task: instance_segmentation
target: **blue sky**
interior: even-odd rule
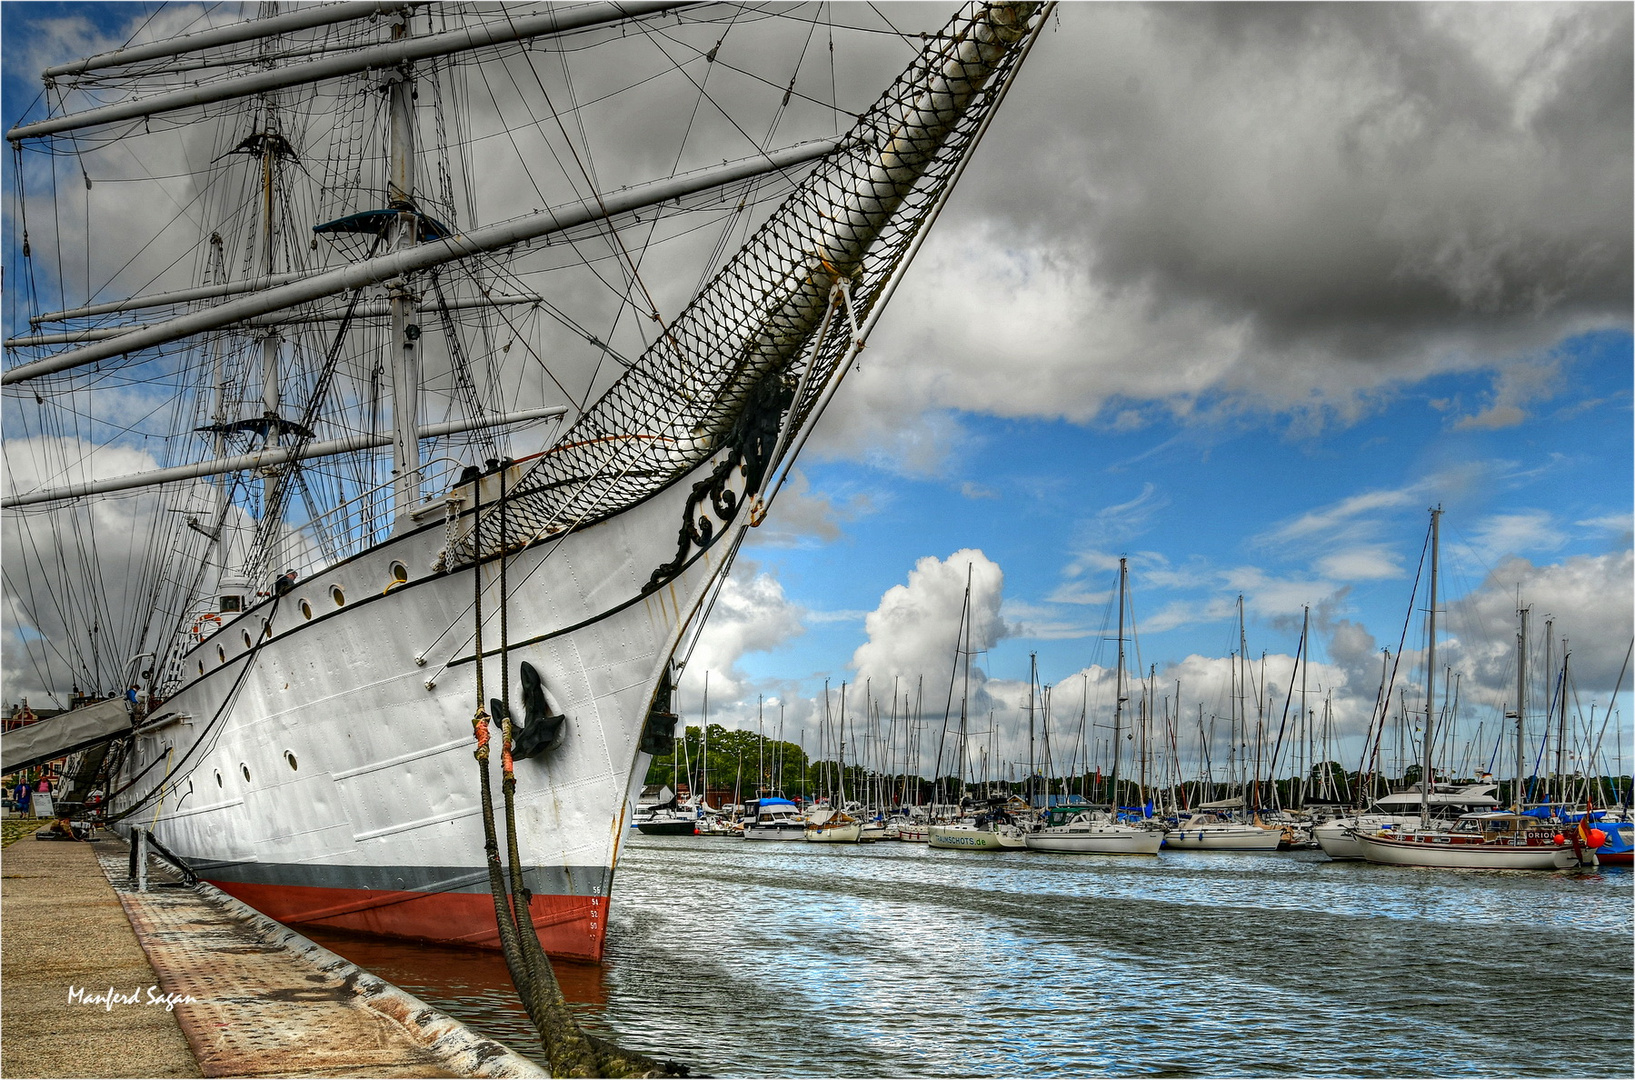
[[[811,485],[840,506],[841,538],[789,547],[750,544],[751,558],[776,572],[788,592],[816,613],[855,615],[817,623],[800,638],[755,665],[769,676],[779,667],[836,669],[829,656],[854,647],[861,618],[920,556],[977,546],[1005,567],[1005,600],[1031,606],[1015,620],[1025,628],[994,651],[993,664],[1021,671],[1036,650],[1046,671],[1074,672],[1087,661],[1087,636],[1097,634],[1103,603],[1053,603],[1076,585],[1101,594],[1117,579],[1105,566],[1068,575],[1083,552],[1159,556],[1172,568],[1219,579],[1219,589],[1168,587],[1131,575],[1138,619],[1180,601],[1200,609],[1235,592],[1231,579],[1312,584],[1289,595],[1316,606],[1344,587],[1344,611],[1380,627],[1400,620],[1432,504],[1444,506],[1444,555],[1469,591],[1494,567],[1494,552],[1477,537],[1480,529],[1504,515],[1539,515],[1536,530],[1505,546],[1504,552],[1543,561],[1620,550],[1629,543],[1631,346],[1628,333],[1605,332],[1567,341],[1561,388],[1537,415],[1505,429],[1458,428],[1446,403],[1485,397],[1491,380],[1483,376],[1444,376],[1400,388],[1365,419],[1312,432],[1293,431],[1285,417],[1256,416],[1203,425],[1161,420],[1137,430],[960,414],[961,446],[940,476],[906,476],[875,463],[832,459],[804,466]],[[1362,494],[1422,490],[1377,516],[1386,564],[1377,576],[1335,577],[1313,570],[1328,550],[1271,539],[1278,526]],[[1236,636],[1235,621],[1200,614],[1175,627],[1142,635],[1159,658],[1214,651]],[[1253,641],[1276,651],[1291,646],[1287,607],[1250,619]],[[1459,465],[1481,470],[1478,482],[1421,486]]]
[[[1093,662],[1111,666],[1106,594],[1117,578],[1106,557],[1129,556],[1136,628],[1144,661],[1163,670],[1191,654],[1221,658],[1237,648],[1235,596],[1244,594],[1250,657],[1295,653],[1303,604],[1367,628],[1378,645],[1396,649],[1432,505],[1443,507],[1443,625],[1506,645],[1515,631],[1514,616],[1462,603],[1477,590],[1523,586],[1527,575],[1500,570],[1508,557],[1547,567],[1628,552],[1631,508],[1631,341],[1628,332],[1605,331],[1562,341],[1558,378],[1523,420],[1499,428],[1462,423],[1492,400],[1490,374],[1444,375],[1389,389],[1360,419],[1312,428],[1286,416],[1263,414],[1187,423],[1158,415],[1137,429],[959,414],[957,448],[934,475],[905,476],[882,461],[826,460],[804,466],[812,487],[837,506],[835,539],[746,546],[745,556],[780,582],[789,601],[805,608],[803,630],[769,651],[745,653],[741,666],[751,681],[817,693],[823,676],[848,678],[853,652],[865,641],[864,618],[922,557],[977,547],[1004,569],[1004,613],[1009,630],[981,660],[991,679],[1026,680],[1030,652],[1037,652],[1043,683],[1067,680]],[[1323,514],[1344,518],[1353,558],[1324,531],[1284,538],[1292,525]],[[1594,649],[1603,703],[1624,648],[1615,640]],[[1616,632],[1564,607],[1553,611],[1561,634]],[[1314,660],[1330,661],[1329,635],[1319,629],[1311,643]],[[1613,576],[1602,584],[1621,593],[1627,620],[1630,582]],[[1422,644],[1422,616],[1415,616],[1408,647]],[[1535,616],[1538,634],[1552,593]]]

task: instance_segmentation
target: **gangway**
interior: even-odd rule
[[[90,704],[7,733],[0,737],[0,773],[9,773],[43,763],[129,735],[132,730],[130,706],[126,700],[115,698]]]

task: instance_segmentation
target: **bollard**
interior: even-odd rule
[[[134,838],[137,868],[137,891],[143,893],[147,892],[147,875],[148,867],[147,834],[145,830],[137,829]]]

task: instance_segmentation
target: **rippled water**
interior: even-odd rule
[[[604,966],[558,965],[565,991],[592,1029],[713,1076],[1255,1075],[1260,1076],[1630,1076],[1632,1071],[1632,876],[1626,869],[1582,875],[1418,870],[1329,861],[1319,853],[1166,852],[1157,858],[937,851],[918,844],[819,845],[631,835],[616,877]],[[523,1052],[535,1042],[498,956],[313,935],[327,946]]]

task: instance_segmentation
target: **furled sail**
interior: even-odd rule
[[[826,316],[837,281],[846,284],[851,318],[865,319],[950,181],[1016,65],[1041,11],[1036,3],[973,3],[957,14],[844,139],[646,352],[521,478],[504,514],[507,549],[614,514],[690,472],[730,441],[744,439],[751,428],[798,426],[817,404],[848,344],[843,334],[826,334],[809,361],[813,369],[801,379],[797,362]],[[449,565],[462,565],[479,556],[468,528],[445,553]],[[501,549],[497,510],[489,510],[481,528],[483,558]],[[744,463],[752,494],[767,463],[750,453]]]

